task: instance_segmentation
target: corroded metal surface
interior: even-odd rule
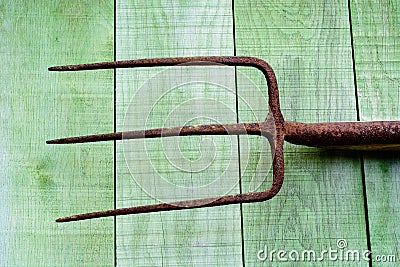
[[[181,57],[161,58],[126,60],[110,62],[104,62],[85,64],[58,66],[50,67],[48,71],[69,71],[92,70],[106,69],[125,68],[152,67],[169,66],[174,66],[183,64],[187,65],[211,65],[220,64],[230,66],[244,66],[257,68],[263,73],[266,79],[268,88],[269,106],[273,117],[279,129],[283,127],[283,117],[280,110],[278,85],[274,71],[268,63],[260,58],[244,56],[196,56],[194,57]]]
[[[285,122],[285,140],[293,144],[327,148],[342,149],[372,150],[393,148],[397,148],[400,143],[400,121],[376,121],[372,122],[344,122],[322,123],[309,123]]]
[[[221,64],[231,66],[245,66],[254,67],[262,71],[266,79],[268,87],[269,107],[270,112],[267,117],[265,122],[241,124],[234,125],[230,124],[222,125],[202,125],[149,130],[95,135],[58,139],[47,141],[48,144],[63,143],[86,142],[110,140],[115,140],[135,138],[145,138],[184,135],[215,134],[228,134],[232,135],[245,134],[255,134],[265,136],[268,140],[274,153],[273,164],[273,181],[271,187],[264,191],[222,196],[221,197],[190,200],[171,203],[166,203],[113,210],[76,215],[69,217],[61,218],[56,221],[60,222],[73,221],[101,217],[162,211],[182,209],[191,209],[197,207],[207,207],[250,202],[258,202],[267,200],[275,196],[279,191],[283,183],[284,171],[283,145],[284,139],[284,120],[280,110],[278,86],[274,72],[268,63],[261,59],[253,57],[213,56],[199,57],[161,58],[120,61],[51,67],[49,71],[70,71],[121,68],[148,67],[161,66],[171,66],[180,64],[199,65]]]
[[[83,136],[56,139],[47,141],[48,144],[59,144],[91,142],[113,140],[196,135],[261,135],[267,138],[273,152],[273,181],[271,187],[264,191],[207,198],[126,208],[81,214],[57,219],[57,222],[75,221],[101,217],[184,209],[191,209],[201,207],[208,207],[250,202],[258,202],[270,199],[278,193],[283,183],[284,171],[284,163],[283,146],[284,140],[296,144],[317,147],[348,149],[382,149],[400,148],[400,121],[354,122],[312,123],[285,122],[280,110],[278,87],[274,72],[268,63],[260,59],[252,57],[214,56],[198,57],[164,58],[133,60],[76,65],[60,66],[48,68],[52,71],[69,71],[122,68],[169,66],[181,64],[198,65],[221,64],[232,66],[245,66],[254,67],[262,71],[267,81],[269,101],[269,112],[265,122],[229,124],[217,124],[174,127]]]
[[[181,126],[166,128],[159,128],[143,130],[120,132],[82,136],[61,138],[46,141],[47,144],[66,144],[79,143],[96,142],[114,140],[126,140],[130,139],[153,138],[164,137],[181,136],[204,135],[261,135],[272,138],[275,134],[274,125],[269,125],[265,122],[255,122],[253,123],[218,124],[197,125],[191,126]]]

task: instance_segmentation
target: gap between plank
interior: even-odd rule
[[[243,205],[244,204],[240,203],[240,218],[241,240],[241,245],[242,251],[241,249],[242,257],[242,266],[244,267],[245,265],[245,255],[244,228],[243,209]],[[236,123],[239,123],[239,106],[238,95],[237,72],[237,68],[236,66],[234,67],[235,71],[234,77],[235,85],[235,99],[236,119]],[[232,14],[233,37],[233,52],[234,56],[237,56],[236,49],[236,45],[235,22],[235,17],[234,0],[232,0],[231,4]],[[241,164],[240,141],[240,137],[238,136],[237,135],[238,153],[238,164],[239,186],[239,191],[242,195]]]
[[[361,171],[362,187],[364,207],[364,211],[367,245],[367,249],[371,252],[371,246],[370,231],[369,222],[368,203],[367,199],[366,180],[365,170],[364,163],[364,152],[359,152]],[[355,56],[354,41],[352,22],[351,4],[351,0],[348,0],[348,16],[350,31],[351,50],[352,54],[352,64],[354,84],[356,104],[357,121],[360,121],[360,110],[358,90],[357,81]],[[369,261],[369,266],[372,267],[372,260]]]
[[[117,174],[116,161],[117,143],[114,139],[113,148],[113,173],[114,189],[113,187],[114,193],[114,201],[113,205],[115,210],[117,207]],[[113,16],[114,14],[113,23],[113,39],[114,37],[113,43],[114,49],[113,53],[114,61],[118,60],[117,59],[117,42],[116,37],[117,29],[116,31],[117,4],[117,0],[114,0],[114,5]],[[117,101],[116,96],[117,92],[116,90],[117,84],[116,80],[117,76],[117,71],[118,70],[114,69],[113,77],[114,81],[113,88],[114,94],[113,99],[114,97],[113,110],[114,122],[113,129],[115,133],[117,130],[117,114],[116,109]],[[117,266],[117,218],[118,217],[114,216],[114,241],[114,261],[113,263],[115,267]]]

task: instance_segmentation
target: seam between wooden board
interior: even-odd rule
[[[369,220],[368,205],[366,185],[366,179],[364,161],[364,153],[359,151],[360,164],[361,172],[362,188],[363,194],[364,210],[366,234],[367,249],[371,252],[371,244],[370,233]],[[349,21],[350,39],[351,43],[352,63],[353,74],[355,94],[356,106],[357,117],[357,121],[360,121],[360,116],[359,99],[358,94],[357,77],[355,57],[354,42],[352,22],[351,4],[351,0],[348,0],[348,17]],[[372,261],[369,261],[369,266],[372,267]]]
[[[243,205],[241,202],[240,207],[240,222],[241,236],[241,240],[242,266],[245,266],[245,250],[244,245],[245,247],[244,236],[244,226],[243,209]],[[236,46],[235,23],[235,11],[234,7],[236,1],[232,0],[231,4],[232,20],[232,25],[233,29],[232,33],[233,37],[233,52],[234,56],[237,56],[236,50]],[[236,122],[239,123],[239,106],[238,95],[237,72],[237,67],[233,67],[235,68],[235,78],[234,76],[235,82],[235,100],[236,118]],[[241,195],[242,193],[241,167],[240,144],[240,138],[241,137],[237,136],[238,150],[238,164],[239,186],[239,191]]]
[[[117,207],[117,165],[116,157],[117,151],[117,143],[114,139],[113,150],[113,176],[114,185],[113,189],[114,193],[114,201],[113,205],[115,210]],[[117,84],[116,80],[117,76],[116,74],[117,70],[114,68],[113,87],[113,99],[114,97],[113,106],[113,120],[114,120],[113,124],[114,132],[116,132],[117,128],[117,114],[116,110],[117,100],[116,95],[117,91],[116,90]],[[117,49],[116,28],[116,24],[117,4],[117,0],[113,1],[114,8],[113,17],[114,15],[113,22],[113,43],[114,49],[113,60],[116,61],[117,59]],[[117,219],[114,215],[114,252],[113,250],[114,256],[114,260],[113,262],[114,266],[117,266]]]

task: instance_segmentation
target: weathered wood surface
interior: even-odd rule
[[[400,1],[355,1],[351,6],[353,27],[356,70],[360,116],[361,120],[398,120],[400,116],[399,108],[400,82],[400,28]],[[365,179],[370,241],[373,258],[377,256],[381,258],[375,259],[374,266],[396,266],[400,260],[400,215],[399,211],[400,205],[400,175],[399,152],[385,153],[365,153],[364,157]]]
[[[258,56],[270,62],[276,73],[280,90],[282,112],[286,120],[306,122],[347,121],[357,120],[354,82],[353,78],[351,44],[347,3],[343,1],[269,1],[246,1],[235,4],[236,32],[236,54]],[[299,251],[300,256],[304,250],[314,250],[318,259],[322,250],[337,249],[336,243],[338,239],[346,239],[350,248],[367,249],[360,161],[358,153],[324,151],[287,144],[285,148],[285,183],[278,196],[267,203],[245,205],[243,210],[245,262],[250,266],[277,266],[282,264],[274,254],[274,263],[268,254],[273,250]],[[338,264],[326,258],[322,262],[317,261],[312,264],[329,266]],[[267,259],[261,262],[257,257],[257,252],[266,248]],[[287,264],[292,264],[291,259]]]
[[[171,138],[145,141],[136,140],[117,143],[117,207],[124,207],[140,205],[176,199],[204,197],[196,189],[217,180],[217,185],[211,189],[211,193],[221,185],[218,181],[221,175],[227,175],[231,181],[238,181],[237,137],[199,137]],[[123,217],[117,218],[117,264],[121,266],[179,266],[204,265],[228,266],[240,264],[242,257],[240,206],[227,206],[209,209],[201,209]],[[117,70],[116,100],[117,106],[117,130],[170,126],[198,123],[223,122],[236,122],[235,95],[224,89],[209,83],[216,79],[231,89],[235,86],[233,68],[225,69],[221,72],[192,67],[184,68],[169,68]],[[168,2],[119,1],[117,5],[117,20],[116,43],[117,59],[202,55],[233,55],[233,23],[230,1],[204,2]],[[235,183],[231,192],[239,192],[238,184]],[[171,184],[161,186],[164,179]],[[190,187],[195,188],[191,194]]]
[[[277,198],[262,203],[121,217],[63,224],[53,222],[57,217],[81,212],[154,203],[158,201],[218,194],[229,181],[220,179],[225,175],[233,180],[230,193],[267,188],[271,180],[270,166],[263,138],[195,137],[172,138],[142,142],[126,142],[108,143],[55,146],[44,145],[45,140],[57,137],[131,129],[209,122],[228,122],[262,120],[267,113],[265,83],[259,71],[243,68],[192,68],[167,68],[67,73],[48,73],[46,68],[52,65],[136,58],[205,55],[249,55],[261,57],[271,63],[277,75],[284,119],[308,122],[400,119],[399,112],[399,4],[395,1],[221,1],[214,2],[122,1],[76,2],[17,1],[0,4],[1,32],[0,47],[2,63],[0,109],[0,170],[2,184],[0,198],[0,265],[7,266],[114,266],[192,266],[197,265],[234,266],[271,266],[283,264],[275,256],[273,262],[258,260],[257,253],[263,249],[292,251],[337,249],[337,240],[345,239],[349,250],[372,250],[373,266],[381,266],[374,257],[394,255],[399,261],[399,153],[369,153],[324,151],[285,144],[285,183]],[[332,261],[325,257],[323,261],[306,262],[318,266],[368,266],[367,262]],[[204,187],[215,180],[217,185],[201,192],[187,189]],[[171,183],[169,187],[159,187],[161,177]]]
[[[112,266],[114,262],[113,238],[113,219],[62,225],[55,223],[56,218],[68,214],[113,207],[113,144],[99,144],[79,146],[48,146],[45,141],[55,137],[109,131],[113,130],[113,72],[60,74],[47,72],[51,65],[113,59],[113,5],[109,2],[101,2],[92,5],[79,1],[9,1],[0,4],[0,42],[2,69],[0,76],[1,89],[0,106],[0,148],[1,191],[0,198],[0,266]]]

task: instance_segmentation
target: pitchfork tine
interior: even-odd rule
[[[90,219],[114,216],[147,213],[176,210],[191,209],[202,207],[212,207],[233,204],[253,202],[259,202],[267,200],[275,196],[278,191],[276,191],[278,184],[274,187],[270,187],[268,190],[261,192],[257,192],[245,194],[228,195],[214,198],[205,198],[167,203],[163,203],[157,204],[115,209],[88,213],[78,214],[57,219],[56,222],[65,222],[78,221]]]
[[[265,201],[275,196],[279,191],[282,185],[284,176],[284,165],[283,144],[285,140],[294,144],[318,147],[346,149],[400,149],[400,121],[351,122],[307,123],[284,121],[280,109],[278,87],[275,75],[269,64],[263,60],[254,57],[228,56],[207,56],[201,57],[164,58],[132,60],[51,67],[50,71],[70,71],[121,68],[164,66],[170,66],[187,63],[191,65],[210,65],[221,64],[231,66],[243,66],[254,67],[262,71],[266,79],[268,87],[268,96],[269,112],[265,122],[233,124],[216,124],[192,126],[186,126],[104,134],[58,139],[47,141],[47,143],[75,143],[110,140],[192,135],[239,135],[246,134],[261,135],[267,138],[270,144],[273,160],[273,179],[271,187],[261,192],[254,192],[200,199],[133,207],[82,214],[57,219],[58,222],[81,220],[101,217],[162,211],[217,206],[240,203]]]
[[[271,135],[271,130],[268,129],[265,122],[260,123],[256,122],[254,123],[217,124],[199,125],[191,126],[181,126],[166,128],[158,128],[146,130],[131,131],[102,134],[70,137],[50,140],[46,141],[47,144],[64,144],[81,143],[105,141],[114,140],[152,138],[178,136],[203,135]],[[260,124],[265,125],[264,129],[260,129]]]
[[[191,126],[183,126],[124,132],[72,137],[50,140],[46,142],[50,144],[79,143],[112,140],[165,137],[170,136],[201,135],[260,135],[267,138],[271,147],[273,159],[273,178],[272,185],[263,192],[253,192],[199,199],[134,207],[102,211],[75,215],[57,219],[57,222],[64,222],[111,216],[174,210],[227,205],[233,204],[264,201],[272,198],[278,193],[283,183],[284,169],[283,147],[284,135],[284,120],[280,110],[278,88],[275,75],[269,64],[263,60],[255,57],[219,56],[202,56],[196,57],[161,58],[131,60],[50,67],[49,71],[71,71],[105,69],[145,67],[172,66],[181,64],[196,65],[213,65],[220,64],[230,66],[241,66],[254,67],[263,72],[267,82],[268,88],[269,113],[265,121],[261,122],[229,124],[215,124]]]

